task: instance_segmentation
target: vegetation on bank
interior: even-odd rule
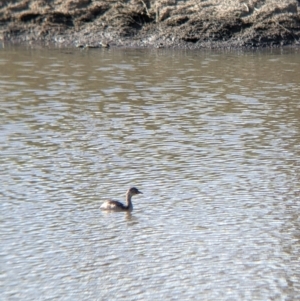
[[[31,42],[39,41],[60,43],[66,45],[107,43],[118,46],[130,46],[145,47],[149,46],[174,47],[214,47],[214,45],[239,47],[246,46],[254,47],[283,45],[288,44],[300,44],[300,0],[157,0],[31,0],[1,0],[0,5],[0,39],[7,41]]]

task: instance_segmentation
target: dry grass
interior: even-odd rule
[[[223,18],[229,15],[233,16],[244,17],[252,15],[260,16],[264,14],[271,15],[269,14],[292,13],[297,13],[298,5],[297,0],[209,0],[205,1],[197,0],[131,0],[127,1],[119,0],[55,0],[51,1],[43,0],[28,0],[12,1],[7,0],[0,10],[9,14],[13,14],[17,12],[22,12],[43,13],[47,10],[54,10],[66,14],[72,14],[79,11],[83,13],[92,8],[101,5],[109,6],[113,10],[122,11],[123,13],[134,12],[140,13],[142,10],[149,16],[155,16],[155,20],[163,21],[173,16],[181,14],[191,15],[195,14],[206,15],[206,17],[216,17]]]
[[[267,13],[268,15],[272,14],[289,13],[297,13],[297,6],[298,8],[297,0],[226,0],[210,0],[206,1],[196,0],[158,0],[154,1],[151,1],[151,7],[162,12],[168,9],[172,11],[169,16],[181,14],[198,14],[205,15],[208,17],[214,17],[223,18],[229,15],[233,16],[242,17],[253,15],[261,15]]]
[[[275,26],[274,36],[289,35],[297,36],[291,27],[298,29],[300,25],[300,2],[296,0],[176,0],[51,0],[0,0],[0,24],[5,32],[5,27],[13,26],[31,30],[41,25],[42,31],[51,30],[56,25],[62,28],[74,29],[79,32],[83,30],[96,32],[108,28],[115,31],[121,36],[133,36],[140,30],[151,26],[166,35],[176,35],[182,37],[188,36],[187,41],[196,41],[200,39],[209,39],[213,36],[222,39],[229,39],[238,31],[246,32],[247,28],[252,27],[251,35],[255,36],[255,30],[262,31]]]

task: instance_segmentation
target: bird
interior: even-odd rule
[[[132,196],[140,194],[142,194],[142,192],[137,189],[138,188],[132,187],[126,192],[126,205],[125,205],[118,201],[112,200],[108,200],[103,203],[100,208],[103,210],[118,211],[131,211],[133,210],[133,206],[131,200]]]

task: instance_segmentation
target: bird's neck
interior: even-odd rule
[[[132,210],[133,208],[132,202],[131,201],[131,197],[132,197],[130,193],[129,193],[127,194],[126,195],[126,204],[127,210]]]

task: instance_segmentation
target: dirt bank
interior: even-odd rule
[[[64,47],[75,46],[97,46],[138,47],[207,48],[230,47],[258,47],[288,45],[300,45],[300,0],[126,0],[122,1],[102,0],[0,0],[0,40],[21,43],[31,43],[58,44]]]

